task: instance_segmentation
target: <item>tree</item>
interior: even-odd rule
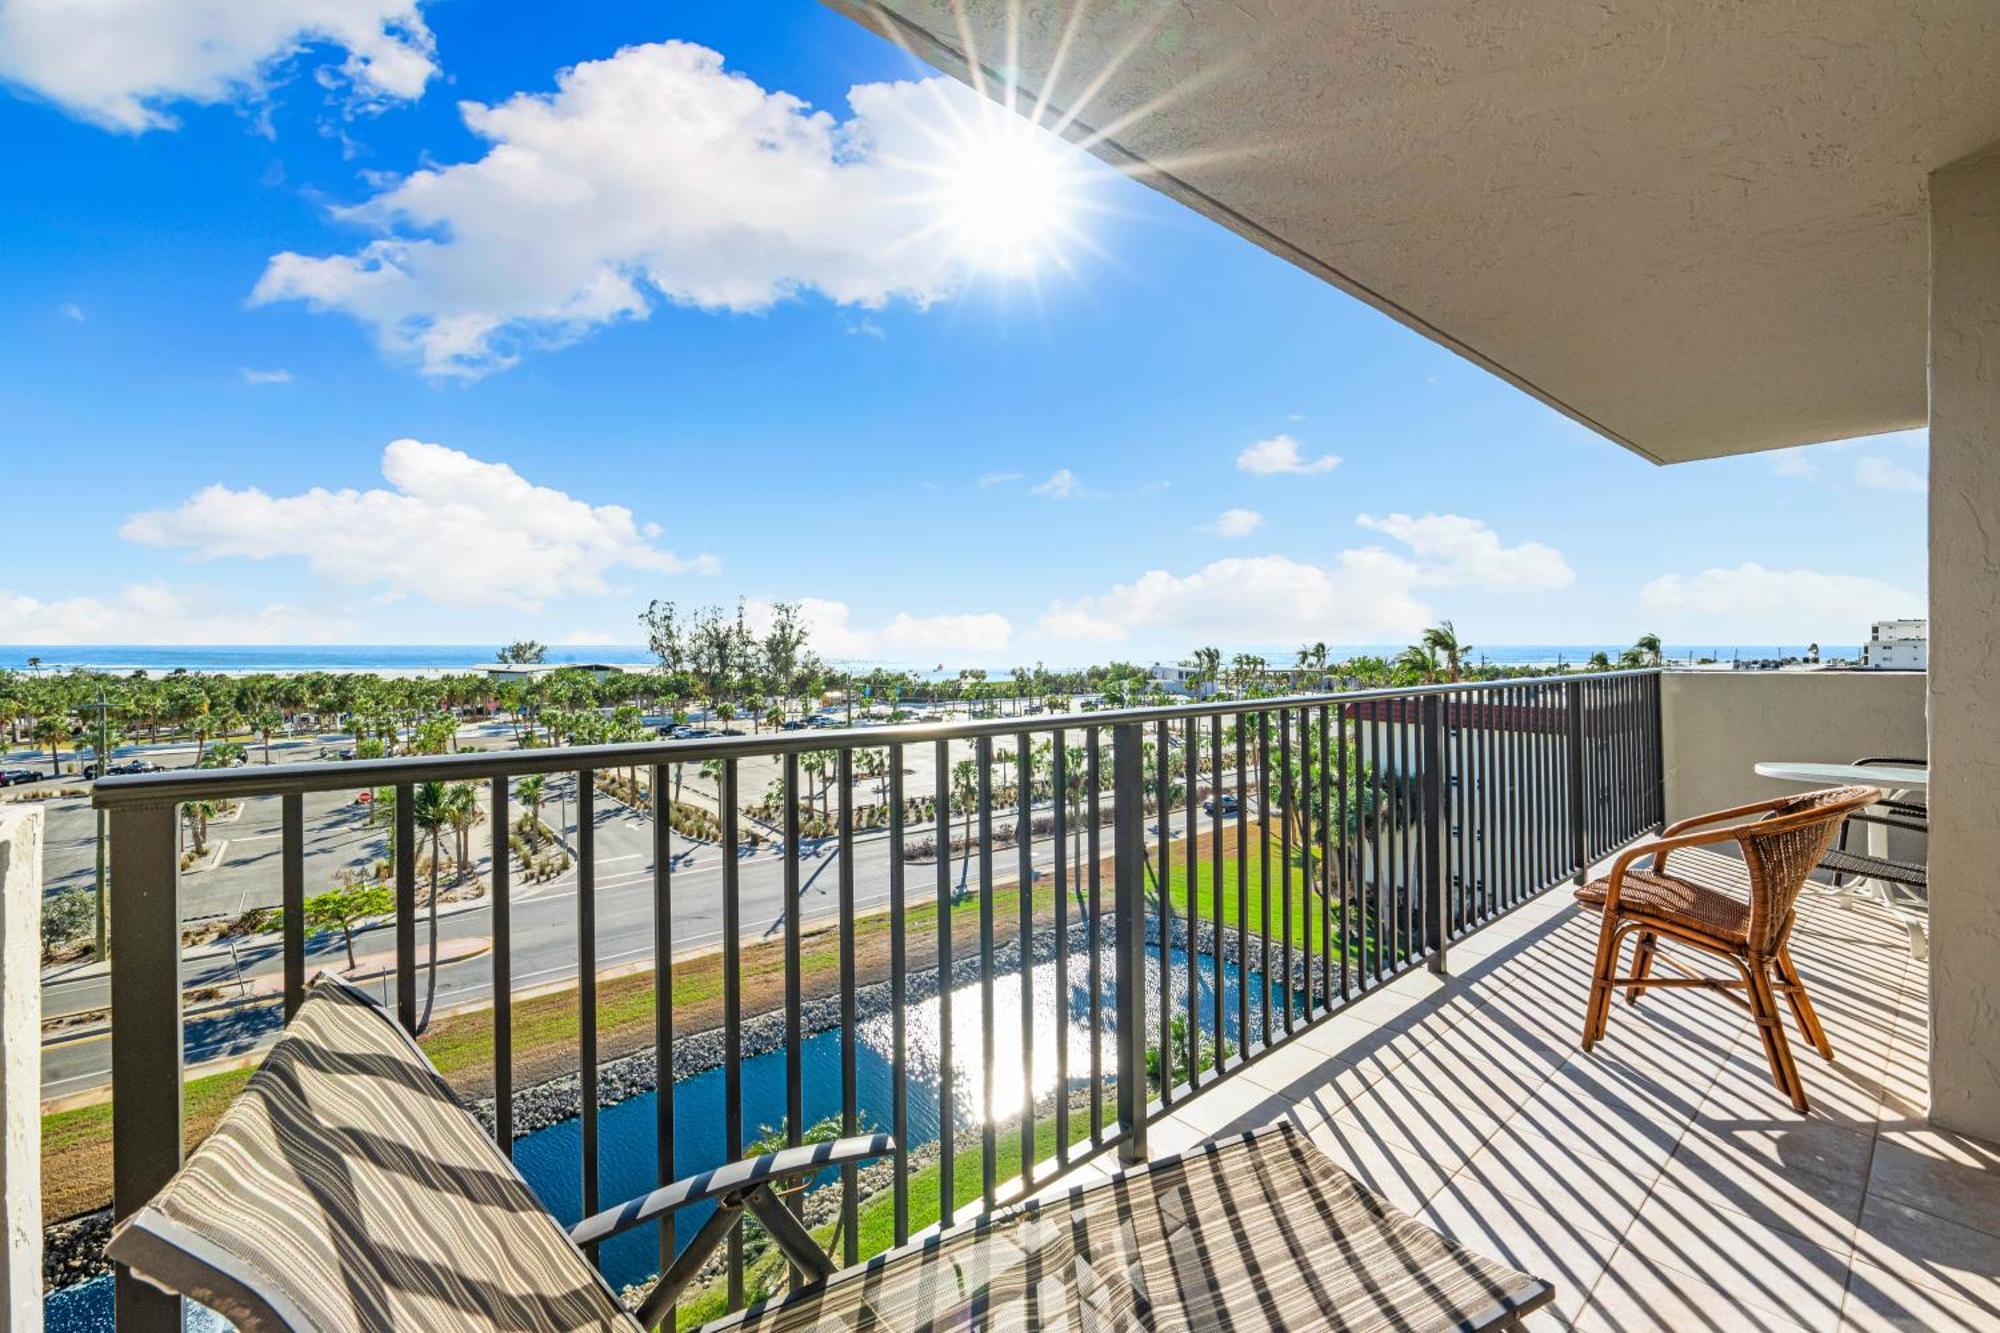
[[[1658,667],[1663,661],[1663,644],[1659,635],[1652,633],[1646,633],[1639,636],[1635,643],[1634,647],[1643,657],[1645,664]]]
[[[486,818],[479,806],[476,788],[471,782],[454,783],[448,790],[449,806],[448,817],[457,839],[456,864],[456,882],[461,885],[465,882],[468,865],[471,859],[470,846],[471,831]]]
[[[188,828],[193,845],[193,851],[199,856],[207,851],[206,841],[209,823],[218,811],[217,803],[207,800],[185,802],[182,806],[182,817]]]
[[[974,759],[956,761],[951,772],[951,795],[958,803],[964,814],[964,843],[966,851],[965,862],[961,872],[961,885],[969,872],[972,853],[971,837],[972,831],[972,819],[979,791],[978,766]],[[949,839],[947,833],[939,854],[949,860]]]
[[[529,807],[532,821],[531,826],[533,840],[539,845],[540,833],[540,811],[547,798],[547,780],[545,775],[538,774],[518,779],[514,793],[517,799]]]
[[[258,710],[251,719],[252,726],[261,739],[263,751],[263,763],[267,766],[271,764],[271,741],[273,734],[284,726],[284,717],[275,709],[267,706]]]
[[[1588,663],[1588,669],[1595,671],[1607,671],[1611,669],[1611,663],[1607,653],[1600,649],[1592,654]]]
[[[1424,630],[1421,637],[1422,644],[1433,658],[1442,656],[1447,680],[1456,684],[1461,678],[1462,658],[1471,651],[1471,646],[1460,642],[1451,620],[1443,620],[1437,625]]]
[[[648,644],[665,674],[676,675],[686,670],[689,662],[689,647],[686,629],[675,602],[654,599],[638,617],[647,630]]]
[[[429,960],[425,1004],[418,1025],[419,1031],[427,1027],[434,1001],[436,976],[437,950],[438,862],[441,852],[441,835],[451,822],[451,798],[447,784],[438,779],[417,784],[413,794],[413,821],[420,835],[429,837],[431,852],[428,891]]]
[[[1221,676],[1222,658],[1221,649],[1211,646],[1205,646],[1194,649],[1191,662],[1196,671],[1195,683],[1197,695],[1202,693],[1202,687],[1213,687],[1218,684]]]
[[[1398,656],[1393,666],[1400,683],[1425,684],[1436,683],[1440,671],[1440,665],[1434,651],[1423,645],[1410,645]]]
[[[516,641],[499,650],[495,659],[502,664],[534,665],[543,663],[546,659],[546,646],[540,642],[531,639]]]
[[[60,757],[60,746],[71,738],[72,733],[71,724],[65,715],[51,711],[36,718],[33,732],[35,741],[47,749],[51,765],[51,776],[59,778],[61,774]]]
[[[387,915],[393,911],[393,894],[387,886],[353,883],[304,900],[302,921],[306,930],[316,933],[336,929],[342,932],[350,971],[358,966],[354,945],[354,927],[367,918]]]
[[[779,703],[782,709],[783,693],[791,688],[804,655],[809,635],[797,603],[777,602],[770,607],[771,622],[760,643],[765,671],[772,690],[780,695]]]

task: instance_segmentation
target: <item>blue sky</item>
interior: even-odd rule
[[[1625,640],[1648,629],[1679,643],[1857,642],[1872,618],[1923,611],[1924,448],[1918,434],[1659,470],[1357,303],[1074,151],[1030,143],[904,53],[806,0],[566,6],[389,0],[239,0],[104,26],[53,0],[0,0],[0,144],[15,187],[0,196],[0,399],[10,557],[0,567],[0,642],[632,642],[643,603],[806,600],[829,655],[993,665],[1177,656],[1196,644],[1287,650],[1301,642],[1397,642],[1442,616],[1476,644]],[[989,235],[984,171],[1017,158],[1055,201]]]

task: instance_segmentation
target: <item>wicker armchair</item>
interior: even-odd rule
[[[1749,1011],[1757,1025],[1777,1085],[1802,1114],[1810,1107],[1777,1010],[1776,993],[1785,994],[1800,1031],[1826,1060],[1834,1055],[1787,948],[1797,897],[1848,815],[1882,799],[1878,789],[1851,785],[1765,801],[1686,819],[1666,828],[1660,836],[1628,849],[1615,860],[1608,876],[1577,889],[1578,902],[1602,912],[1603,921],[1582,1045],[1586,1051],[1605,1035],[1621,949],[1628,934],[1637,937],[1631,969],[1625,981],[1628,1002],[1635,1003],[1648,988],[1714,988]],[[1676,849],[1729,842],[1738,844],[1751,886],[1748,900],[1666,871],[1669,854]],[[1673,978],[1654,978],[1651,973],[1662,937],[1731,961],[1739,975],[1731,979],[1688,972]],[[1635,863],[1651,856],[1650,869]]]

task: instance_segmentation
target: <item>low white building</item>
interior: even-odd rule
[[[1871,669],[1924,671],[1928,670],[1928,622],[1924,619],[1901,619],[1874,622],[1868,642],[1862,647],[1863,666]]]
[[[495,684],[532,681],[559,671],[579,671],[591,675],[594,680],[600,683],[614,675],[623,674],[624,668],[616,665],[597,663],[555,663],[513,664],[491,664],[484,669],[487,680]]]
[[[1156,662],[1148,669],[1148,689],[1180,697],[1209,697],[1214,691],[1213,683],[1202,679],[1202,673],[1197,667],[1181,664],[1167,664]]]

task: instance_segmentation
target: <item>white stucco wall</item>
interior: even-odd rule
[[[42,1328],[42,1247],[40,1103],[40,954],[42,813],[39,806],[0,806],[0,1127],[4,1127],[4,1153],[0,1153],[0,1220],[4,1220],[4,1244],[0,1244],[0,1323],[8,1333],[38,1333]]]
[[[1737,672],[1665,673],[1662,684],[1662,721],[1667,820],[1671,820],[1800,790],[1799,785],[1756,776],[1753,765],[1760,761],[1848,762],[1864,756],[1918,757],[1925,754],[1925,676],[1911,672]]]
[[[1931,902],[1932,1120],[1943,1126],[2000,1142],[2000,548],[2000,280],[2000,142],[1931,176],[1930,503],[1930,729],[1932,772]]]

